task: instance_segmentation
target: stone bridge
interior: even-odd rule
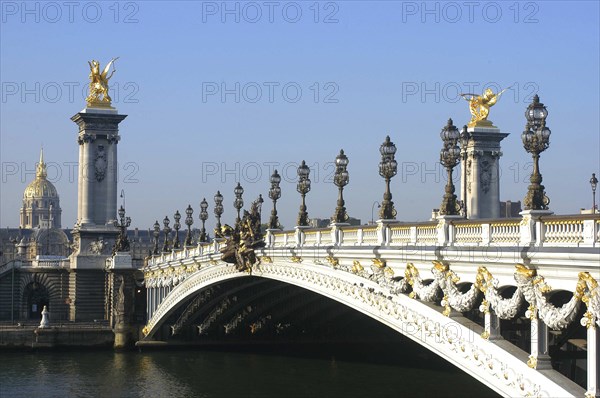
[[[289,231],[267,230],[266,246],[257,252],[261,262],[248,272],[242,272],[221,260],[220,250],[227,242],[223,238],[151,257],[144,269],[147,292],[147,325],[143,331],[149,340],[172,314],[195,297],[194,309],[202,305],[202,292],[223,281],[250,276],[275,280],[315,292],[365,314],[397,331],[450,362],[504,396],[598,396],[598,328],[600,324],[600,289],[597,282],[600,271],[600,217],[591,215],[557,216],[528,211],[521,218],[490,220],[441,219],[437,221],[416,223],[378,221],[376,225],[355,227],[333,224],[329,228],[315,229],[300,227]],[[587,337],[587,391],[551,368],[548,338],[551,331],[574,327],[585,328]],[[531,338],[528,352],[501,338],[500,319],[516,319],[519,315],[530,323]],[[463,316],[474,308],[482,313],[483,322],[478,323]],[[557,296],[562,296],[562,302],[556,303]]]

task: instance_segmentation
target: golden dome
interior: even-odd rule
[[[43,149],[40,155],[40,160],[37,166],[36,171],[36,176],[35,180],[30,183],[26,188],[23,195],[24,199],[27,198],[55,197],[59,197],[58,196],[57,190],[51,182],[47,180],[47,174],[46,165],[43,159]]]
[[[54,197],[58,197],[57,191],[53,184],[46,179],[41,179],[37,178],[27,186],[24,192],[24,198]]]

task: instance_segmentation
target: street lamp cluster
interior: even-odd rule
[[[459,215],[461,208],[457,201],[457,197],[455,194],[455,188],[453,183],[452,174],[454,167],[456,167],[460,161],[461,153],[458,143],[460,136],[458,129],[453,124],[452,119],[449,119],[446,126],[441,131],[440,136],[443,142],[443,147],[440,153],[440,162],[447,170],[447,183],[445,188],[445,192],[440,210],[440,215]]]
[[[130,244],[127,235],[127,229],[131,224],[131,218],[125,216],[125,208],[121,205],[118,211],[119,221],[115,220],[113,225],[119,229],[119,234],[115,243],[114,252],[128,252],[130,249]]]
[[[332,223],[345,223],[349,217],[346,211],[345,204],[343,197],[343,189],[349,182],[349,174],[347,170],[347,166],[349,162],[348,157],[344,153],[343,148],[335,160],[336,170],[334,176],[334,183],[338,188],[338,195],[337,206],[334,214],[331,218]]]
[[[395,218],[397,213],[392,202],[392,195],[390,189],[390,179],[397,174],[397,161],[395,160],[396,146],[390,141],[390,137],[386,136],[384,143],[380,146],[381,160],[379,164],[379,175],[384,178],[386,183],[386,188],[380,210],[380,215],[381,219],[390,220]]]
[[[187,208],[186,211],[186,215],[185,224],[186,224],[188,228],[186,233],[186,237],[184,243],[185,246],[191,246],[192,244],[192,236],[191,227],[193,223],[193,210],[190,204]]]
[[[595,173],[592,173],[592,176],[589,182],[591,186],[593,199],[592,206],[592,214],[595,214],[596,212],[596,204],[595,195],[598,182],[598,180]]]
[[[551,134],[550,130],[546,125],[546,119],[548,112],[544,104],[539,102],[539,97],[536,93],[532,102],[528,107],[525,113],[527,123],[524,131],[521,136],[524,148],[527,152],[532,154],[533,160],[533,171],[531,176],[527,194],[524,200],[524,208],[527,210],[547,210],[550,201],[545,193],[543,184],[541,186],[542,176],[539,170],[539,158],[541,153],[549,147],[549,138]]]
[[[170,251],[170,242],[169,237],[172,229],[169,226],[170,221],[167,215],[163,220],[164,230],[163,228],[164,236],[163,252],[167,252]]]
[[[277,200],[281,197],[281,190],[280,186],[281,178],[276,169],[275,169],[273,173],[270,178],[271,186],[269,193],[269,197],[273,202],[273,208],[269,222],[269,229],[278,229],[280,224],[279,223],[277,214],[276,205]]]
[[[241,219],[240,216],[240,211],[244,204],[242,197],[244,190],[240,184],[239,181],[238,183],[234,190],[235,199],[234,202],[234,208],[235,208],[237,212],[237,216],[235,222],[235,229],[239,231]]]
[[[527,120],[525,130],[521,136],[524,148],[533,158],[533,170],[524,204],[525,210],[548,210],[549,200],[545,193],[539,166],[539,155],[549,147],[550,129],[546,126],[547,110],[536,95],[524,114]],[[462,213],[466,217],[466,203],[458,201],[452,177],[453,169],[462,161],[467,161],[467,149],[471,136],[465,125],[460,133],[450,118],[439,134],[444,145],[440,152],[440,164],[447,169],[447,182],[439,213],[443,216],[457,216]],[[385,189],[382,203],[374,202],[372,212],[376,203],[380,209],[379,215],[382,220],[394,220],[397,214],[392,197],[390,186],[391,179],[397,174],[398,166],[395,156],[397,148],[387,135],[379,149],[381,156],[379,164],[379,174],[385,181]],[[345,206],[342,189],[349,183],[349,174],[347,168],[349,160],[342,149],[335,159],[335,172],[333,182],[338,188],[337,206],[331,219],[332,223],[346,223],[349,218]],[[306,201],[306,194],[311,190],[310,169],[303,160],[297,170],[298,180],[296,188],[301,197],[301,204],[297,219],[297,227],[307,227],[309,223]],[[270,177],[271,186],[267,195],[274,202],[267,228],[272,229],[281,229],[277,211],[277,202],[281,197],[281,177],[276,169]],[[181,216],[178,210],[174,215],[175,222],[173,227],[175,231],[172,241],[170,237],[172,230],[169,226],[170,219],[166,216],[163,221],[164,240],[162,247],[163,252],[180,249],[179,234]],[[215,238],[224,238],[221,220],[224,210],[222,194],[218,190],[214,197],[214,212],[216,219]],[[243,196],[244,190],[239,181],[233,191],[235,197],[233,205],[236,210],[235,230],[239,232],[241,220],[240,213],[244,205]],[[205,228],[205,223],[208,218],[208,203],[204,197],[200,204],[200,218],[202,225],[198,238],[198,242],[208,242],[209,238]],[[188,247],[193,245],[193,240],[191,227],[193,223],[193,208],[187,205],[185,223],[188,227],[184,245]],[[156,220],[153,231],[154,241],[153,254],[159,254],[160,225]],[[598,180],[594,172],[590,181],[593,197],[592,210],[595,214],[595,196]],[[118,210],[121,217],[120,228],[126,228],[130,222],[129,218],[124,219],[124,208]],[[466,181],[462,180],[463,190]]]
[[[219,190],[217,192],[214,197],[215,206],[214,211],[217,220],[215,230],[215,236],[217,237],[221,237],[221,230],[222,226],[220,221],[222,215],[224,211],[223,202],[223,197]]]
[[[181,216],[178,210],[177,210],[174,216],[175,222],[173,227],[175,231],[175,234],[173,242],[173,248],[174,250],[182,248],[181,247],[179,239],[179,230],[181,226],[180,222]]]
[[[297,192],[301,194],[302,202],[301,202],[299,214],[297,220],[297,225],[301,227],[305,227],[309,225],[307,209],[305,202],[305,198],[306,194],[310,191],[311,187],[311,180],[309,179],[310,169],[303,160],[298,168],[297,173],[298,175]]]
[[[200,231],[200,235],[199,238],[200,242],[206,242],[208,241],[205,227],[205,223],[208,218],[208,203],[204,197],[200,204],[201,211],[199,217],[202,222],[202,227]]]
[[[155,255],[173,250],[181,249],[179,237],[181,214],[177,210],[174,216],[175,222],[172,229],[169,225],[170,221],[168,215],[163,219],[163,238],[162,251],[159,247],[161,228],[157,220],[153,227],[153,248],[150,252]],[[298,226],[309,226],[305,197],[311,188],[311,182],[309,178],[310,169],[303,160],[297,170],[298,178],[297,190],[301,195],[302,200],[298,220]],[[277,214],[276,202],[281,196],[281,177],[276,169],[270,178],[271,187],[269,191],[269,197],[273,202],[273,207],[268,224],[268,229],[277,229],[281,227]],[[218,190],[214,197],[214,212],[216,220],[215,231],[215,238],[223,238],[221,219],[224,212],[223,196]],[[239,230],[241,221],[241,211],[244,205],[243,196],[244,190],[239,181],[234,189],[235,198],[233,204],[237,212],[234,229]],[[335,184],[341,188],[348,183],[348,174],[345,168],[348,162],[342,150],[335,163],[339,166]],[[204,197],[200,204],[200,213],[199,217],[202,222],[202,226],[198,238],[198,242],[208,242],[209,238],[206,232],[205,223],[208,218],[208,203]],[[193,208],[188,204],[185,221],[187,229],[184,246],[189,247],[193,245],[193,235],[191,227],[193,223]],[[262,203],[262,194],[259,198],[259,202]],[[170,237],[174,229],[175,233]],[[341,201],[343,207],[343,199]]]

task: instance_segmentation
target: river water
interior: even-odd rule
[[[410,367],[410,361],[378,360],[355,358],[347,348],[342,352],[320,348],[313,350],[302,348],[283,352],[279,350],[253,350],[193,349],[115,353],[109,350],[99,351],[76,351],[0,352],[0,397],[240,397],[391,397],[432,396],[441,397],[496,396],[494,392],[457,369],[434,360],[432,366],[428,366]]]

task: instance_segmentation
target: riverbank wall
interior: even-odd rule
[[[107,326],[73,324],[71,325],[52,326],[47,328],[43,328],[32,326],[22,326],[18,325],[4,326],[0,327],[0,350],[5,349],[30,349],[64,347],[75,347],[112,348],[115,340],[115,335],[112,329]]]

